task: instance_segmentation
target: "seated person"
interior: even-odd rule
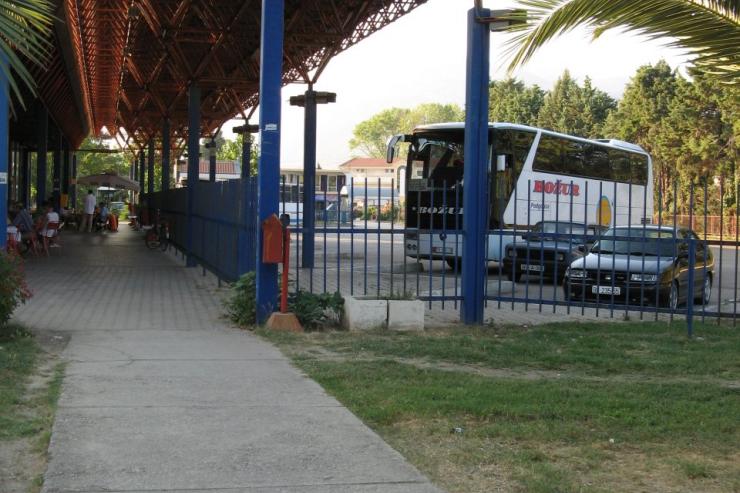
[[[100,206],[99,219],[102,224],[106,224],[108,220],[109,210],[105,202],[102,202]]]
[[[51,229],[47,228],[50,223],[54,223],[59,224],[60,220],[59,214],[54,210],[53,205],[49,200],[43,203],[43,207],[47,213],[43,216],[43,220],[41,225],[40,234],[42,238],[50,238],[56,236],[58,232],[58,230]]]
[[[23,203],[19,202],[16,205],[17,212],[12,224],[17,228],[21,236],[21,242],[30,245],[35,251],[37,246],[36,241],[36,235],[33,220],[30,213]]]

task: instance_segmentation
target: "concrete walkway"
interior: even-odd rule
[[[231,328],[221,318],[220,293],[212,278],[200,277],[200,269],[187,269],[172,255],[145,249],[141,236],[123,225],[119,234],[97,235],[63,234],[63,248],[53,249],[51,258],[30,258],[26,270],[35,297],[17,312],[17,319],[36,330],[66,331],[72,336],[64,354],[69,363],[51,440],[50,457],[43,492],[246,492],[429,492],[440,491],[318,385],[295,369],[277,349],[248,333]]]

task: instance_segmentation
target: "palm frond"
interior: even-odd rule
[[[740,2],[736,0],[654,0],[646,1],[624,0],[519,0],[519,4],[527,11],[526,23],[512,26],[510,30],[518,33],[509,42],[508,50],[511,56],[510,71],[528,61],[538,49],[552,39],[583,25],[592,31],[594,38],[611,29],[619,28],[645,35],[651,39],[666,39],[666,45],[687,51],[693,55],[692,61],[696,70],[711,74],[726,82],[740,84]]]
[[[35,95],[35,82],[26,65],[28,62],[43,66],[48,59],[52,49],[51,33],[54,16],[54,4],[49,0],[0,0],[0,56],[8,62],[0,64],[10,87],[20,103],[24,105],[20,84],[24,85]]]

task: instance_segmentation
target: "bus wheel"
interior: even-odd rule
[[[456,257],[447,257],[445,260],[448,266],[452,269],[458,272],[461,268],[462,263],[460,258]]]

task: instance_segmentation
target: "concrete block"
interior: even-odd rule
[[[388,300],[388,329],[399,331],[420,331],[424,330],[424,302],[420,300]]]
[[[343,322],[344,327],[351,331],[371,330],[386,327],[387,318],[388,302],[384,300],[347,296],[345,299]]]

